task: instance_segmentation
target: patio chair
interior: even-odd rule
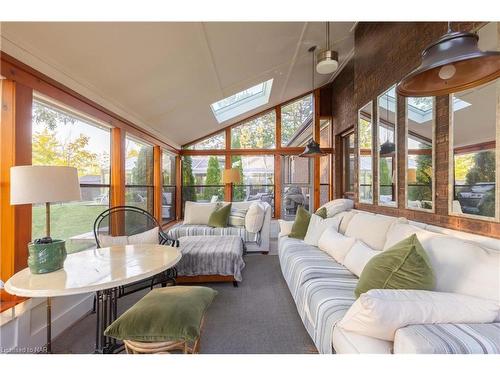
[[[121,244],[128,236],[136,235],[158,228],[158,244],[175,247],[179,247],[179,241],[171,238],[164,232],[155,217],[148,212],[138,207],[132,206],[116,206],[108,209],[102,212],[96,219],[94,223],[94,236],[98,248],[108,246]],[[160,284],[164,287],[170,284],[175,286],[177,274],[175,267],[174,267],[163,272],[148,279],[123,286],[119,288],[119,298],[143,289],[149,288],[153,289],[155,285]]]

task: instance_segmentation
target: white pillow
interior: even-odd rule
[[[261,229],[264,221],[265,213],[265,207],[259,202],[255,202],[250,205],[245,218],[245,227],[248,232],[253,233],[258,233]]]
[[[387,233],[391,225],[398,220],[398,218],[379,215],[372,215],[365,213],[358,213],[352,217],[345,233],[347,236],[355,238],[362,241],[375,250],[381,250],[384,248]]]
[[[186,201],[185,205],[184,216],[184,224],[199,225],[208,225],[210,215],[214,212],[218,205],[218,203],[200,203],[196,202]]]
[[[280,219],[278,221],[280,228],[279,237],[282,237],[287,236],[291,233],[294,222],[295,221],[288,221]]]
[[[351,209],[355,206],[353,200],[349,199],[336,199],[329,202],[328,202],[319,208],[326,208],[327,212],[327,217],[330,218],[343,211],[346,211]]]
[[[340,220],[339,218],[330,218],[324,219],[314,213],[311,217],[307,231],[304,239],[304,243],[315,246],[318,246],[318,242],[321,236],[326,229],[331,227],[337,231],[339,226]]]
[[[358,212],[353,210],[349,211],[348,211],[340,213],[336,216],[341,218],[341,221],[339,227],[339,233],[344,234],[345,234],[346,231],[349,224],[352,219]]]
[[[438,236],[430,238],[429,243],[423,246],[429,257],[436,279],[436,291],[457,293],[475,296],[482,298],[500,301],[500,252],[484,248],[477,244],[448,236]]]
[[[154,228],[144,232],[129,236],[128,237],[128,244],[132,245],[141,244],[159,244],[159,231],[158,226]]]
[[[356,239],[351,237],[347,237],[339,233],[332,227],[325,229],[318,242],[318,247],[323,251],[327,253],[339,263],[343,264],[346,255],[355,243]]]
[[[395,333],[398,329],[409,325],[418,324],[459,323],[492,323],[497,316],[499,307],[495,302],[474,297],[452,293],[444,293],[431,291],[415,290],[372,289],[359,297],[338,324],[342,329],[385,340],[393,341]]]
[[[103,235],[99,235],[99,239],[100,247],[109,247],[114,246],[127,245],[128,243],[128,237],[126,236],[117,236]]]
[[[361,241],[356,241],[356,242],[346,255],[343,263],[346,268],[354,274],[359,277],[365,266],[370,259],[381,252],[372,249]]]

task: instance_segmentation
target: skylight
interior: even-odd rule
[[[268,103],[273,82],[273,78],[269,80],[261,83],[211,104],[211,108],[218,123],[221,123],[263,105]]]

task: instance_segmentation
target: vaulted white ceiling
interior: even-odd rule
[[[311,89],[312,85],[312,67],[311,54],[306,51],[313,45],[323,48],[325,44],[325,23],[312,22],[250,22],[226,23],[222,22],[194,23],[171,22],[131,23],[56,23],[52,22],[32,23],[1,23],[1,49],[7,53],[144,128],[177,147]],[[274,79],[270,100],[267,105],[221,124],[216,123],[209,104],[271,78]],[[354,45],[354,22],[333,22],[331,26],[331,39],[342,64],[352,52]],[[315,74],[315,88],[326,83],[334,76]]]

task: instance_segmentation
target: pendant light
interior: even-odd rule
[[[380,147],[380,154],[383,155],[387,155],[391,154],[396,151],[395,150],[396,147],[394,142],[389,141],[389,134],[387,130],[386,134],[387,134],[386,140]],[[389,92],[386,92],[386,119],[390,124],[389,113]]]
[[[447,33],[435,42],[427,47],[422,53],[422,61],[420,66],[401,80],[396,87],[399,95],[416,97],[445,95],[481,85],[500,77],[500,51],[481,51],[478,46],[479,37],[476,33],[462,32],[453,32],[449,21]]]
[[[315,157],[324,155],[325,154],[321,151],[320,146],[312,137],[307,144],[304,151],[298,156],[303,157]],[[314,67],[315,65],[315,56],[314,51],[316,50],[316,46],[313,46],[309,48],[308,52],[310,52],[312,56],[312,91],[314,91],[315,87],[315,83],[314,79],[315,71]],[[312,119],[314,120],[314,113]]]
[[[338,69],[338,52],[330,50],[330,26],[329,22],[326,22],[326,43],[325,50],[319,52],[317,57],[318,63],[317,61],[316,69],[319,74],[330,74],[334,72]]]

